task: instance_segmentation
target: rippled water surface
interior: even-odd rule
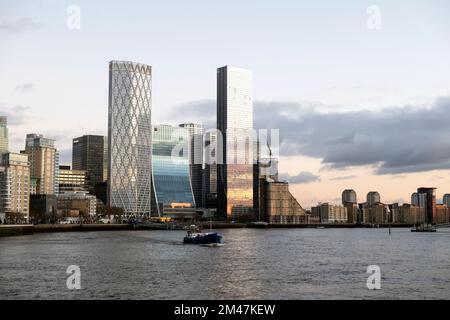
[[[36,234],[28,236],[0,238],[0,298],[9,299],[285,299],[450,299],[450,229],[441,229],[435,233],[411,233],[409,229],[393,229],[390,236],[387,229],[229,229],[220,231],[224,236],[226,245],[218,248],[211,248],[182,244],[183,231],[132,231],[59,233]],[[381,290],[368,290],[366,286],[367,275],[366,270],[368,265],[377,265],[382,269]],[[69,265],[78,265],[81,269],[81,290],[68,290],[66,286],[66,270]]]

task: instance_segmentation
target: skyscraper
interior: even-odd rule
[[[165,208],[178,206],[194,208],[195,202],[190,178],[189,157],[188,151],[189,147],[189,133],[187,129],[168,125],[159,125],[153,127],[152,148],[152,169],[153,173],[152,186],[154,203],[153,204],[154,211],[157,211],[159,215],[163,214]]]
[[[223,155],[224,163],[218,165],[218,213],[227,218],[233,219],[251,212],[253,207],[253,154],[254,140],[252,135],[253,121],[252,78],[252,71],[225,65],[217,70],[217,128],[223,135]]]
[[[57,193],[58,189],[59,154],[54,145],[55,140],[51,139],[45,138],[40,134],[27,134],[25,149],[22,153],[27,154],[30,165],[30,177],[36,179],[36,194],[53,194]]]
[[[352,189],[347,189],[342,192],[342,204],[344,205],[347,203],[351,203],[356,204],[357,202],[357,197],[356,192]]]
[[[425,207],[425,223],[430,224],[432,224],[436,222],[436,188],[432,187],[422,187],[417,189],[417,191],[419,202],[419,206],[421,206]],[[425,203],[424,203],[420,200],[424,198],[426,199]]]
[[[8,152],[8,134],[7,121],[7,117],[5,116],[0,116],[0,154]]]
[[[73,139],[72,158],[72,170],[85,170],[87,173],[87,180],[88,188],[90,193],[95,193],[94,191],[97,184],[107,181],[108,165],[108,142],[106,136],[94,135],[84,135],[84,136]]]
[[[152,70],[151,66],[138,63],[123,61],[110,61],[109,66],[109,103],[108,126],[108,156],[109,160],[108,181],[108,202],[110,206],[123,208],[126,215],[149,215],[151,210],[151,183],[152,163],[151,156],[152,152],[151,99]]]
[[[179,126],[186,129],[189,136],[189,163],[190,175],[193,193],[194,193],[195,201],[197,207],[204,207],[204,193],[203,172],[202,168],[203,164],[203,127],[201,124],[189,123],[184,123]]]

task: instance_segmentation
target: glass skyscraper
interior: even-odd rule
[[[7,121],[7,117],[5,116],[0,116],[0,154],[8,152],[8,134]]]
[[[161,215],[161,209],[166,206],[182,206],[195,207],[195,201],[190,178],[189,157],[188,153],[189,147],[189,133],[187,129],[168,125],[161,125],[153,127],[152,148],[152,161],[153,179],[152,184],[154,204],[159,215]]]
[[[191,123],[184,123],[179,126],[184,128],[188,131],[189,137],[189,163],[191,182],[195,200],[197,207],[204,207],[204,197],[203,160],[203,127],[201,124]]]
[[[107,181],[108,163],[108,142],[106,136],[96,135],[86,135],[84,136],[73,139],[72,158],[72,170],[85,170],[87,173],[87,182],[90,193],[93,193],[97,184]]]
[[[152,164],[151,155],[152,138],[151,117],[151,98],[152,70],[151,66],[138,63],[123,61],[110,61],[109,66],[109,103],[108,126],[108,155],[109,161],[108,194],[108,202],[110,206],[123,208],[126,215],[132,215],[136,216],[149,215],[151,210],[151,168]]]
[[[217,70],[217,128],[223,135],[223,154],[224,164],[219,164],[217,173],[218,213],[232,219],[238,218],[242,215],[249,214],[253,208],[253,187],[253,156],[254,140],[252,135],[253,123],[252,78],[252,71],[225,65]]]

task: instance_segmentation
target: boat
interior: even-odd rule
[[[425,225],[421,224],[423,225],[415,226],[415,228],[411,229],[411,232],[436,232],[436,226],[434,225],[428,225],[430,224]]]
[[[256,221],[254,222],[250,222],[246,225],[249,227],[262,228],[268,227],[269,225],[269,223],[264,221]]]
[[[192,244],[212,246],[219,246],[223,244],[223,239],[222,235],[216,232],[202,232],[201,228],[195,225],[191,225],[191,226],[187,228],[187,234],[184,238],[183,242],[186,244]]]

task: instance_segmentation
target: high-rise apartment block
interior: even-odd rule
[[[27,222],[29,218],[29,204],[30,194],[29,190],[30,186],[30,170],[28,162],[28,156],[23,154],[11,153],[3,153],[0,157],[0,214],[2,215],[2,219],[5,219],[13,223],[20,223]]]
[[[30,167],[30,177],[36,179],[36,194],[54,194],[58,192],[59,154],[54,145],[55,140],[46,138],[39,134],[27,134],[25,150],[21,152],[28,155]]]

